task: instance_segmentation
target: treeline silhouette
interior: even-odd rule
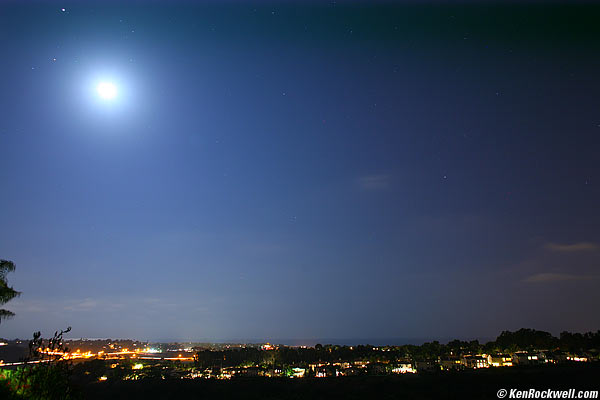
[[[596,349],[600,349],[600,330],[595,332],[580,333],[562,332],[558,338],[553,336],[547,332],[530,329],[521,329],[515,332],[503,331],[497,339],[493,342],[486,344],[486,346],[493,350],[516,351],[520,350],[539,349],[558,350],[566,352],[582,352]]]

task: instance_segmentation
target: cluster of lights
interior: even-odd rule
[[[586,357],[567,357],[565,358],[569,361],[582,362],[587,362],[588,360],[588,358]]]
[[[62,351],[56,350],[52,350],[48,348],[39,351],[41,353],[47,355],[58,356],[62,359],[67,359],[65,360],[88,358],[94,357],[115,356],[123,356],[128,355],[134,358],[140,353],[144,353],[144,351],[140,349],[136,349],[135,351],[131,351],[126,348],[120,351],[107,353],[100,351],[96,353],[92,353],[91,351],[81,352],[79,349],[74,352]]]

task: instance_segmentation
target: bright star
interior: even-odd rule
[[[117,94],[117,90],[115,85],[109,82],[102,82],[98,84],[97,89],[98,94],[104,99],[109,100],[115,98]]]

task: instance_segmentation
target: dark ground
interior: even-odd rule
[[[502,388],[566,390],[572,388],[579,390],[600,390],[600,363],[582,365],[498,368],[468,372],[450,373],[439,373],[428,375],[329,378],[325,379],[272,379],[254,378],[234,379],[229,381],[201,380],[124,381],[113,384],[106,382],[94,383],[84,388],[85,399],[169,399],[176,398],[199,399],[407,399],[497,399],[497,391]]]

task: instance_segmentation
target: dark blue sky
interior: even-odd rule
[[[148,339],[475,337],[495,337],[502,329],[534,328],[557,332],[597,330],[600,325],[600,229],[600,150],[600,8],[596,6],[371,5],[341,2],[318,5],[231,2],[226,5],[163,2],[122,4],[99,2],[21,4],[10,2],[0,5],[1,68],[0,81],[0,186],[0,257],[18,264],[8,281],[24,294],[6,306],[18,315],[0,326],[0,336],[25,338],[38,329],[47,334],[71,324],[73,337],[129,337]],[[107,102],[98,97],[94,86],[106,78],[117,85],[118,98]]]

